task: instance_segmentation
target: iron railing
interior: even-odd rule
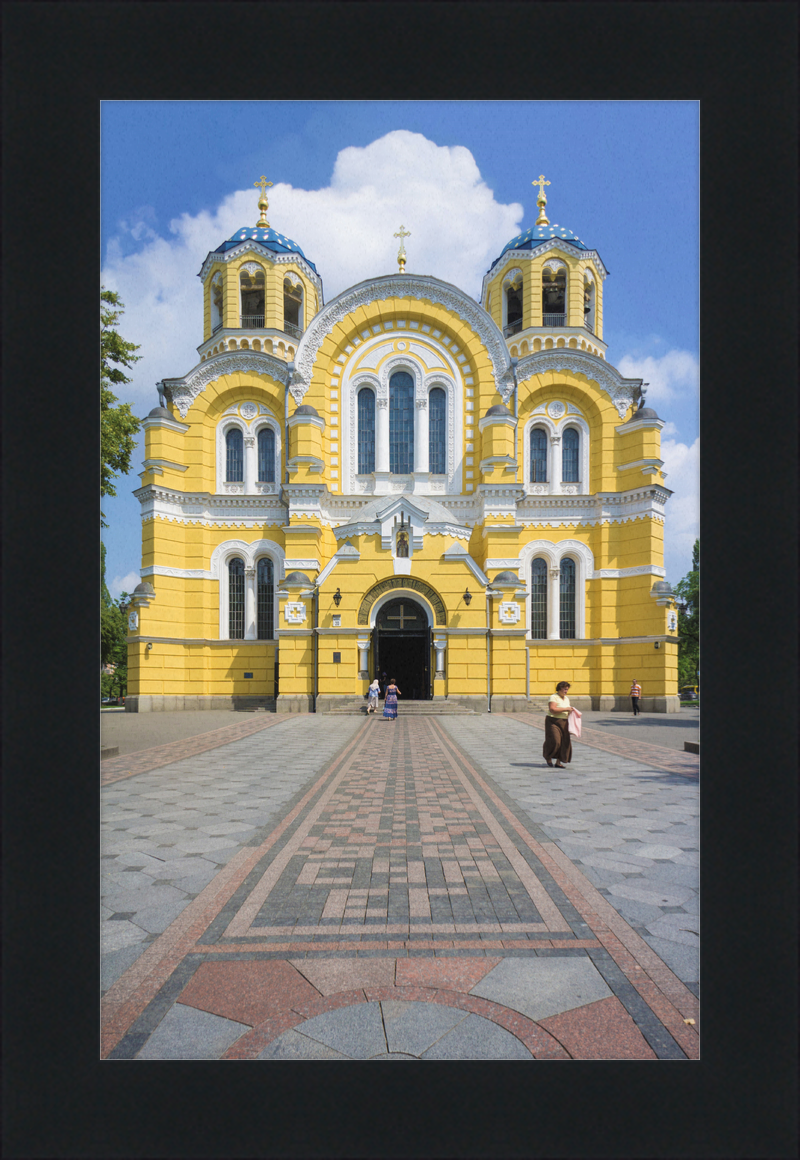
[[[543,315],[543,325],[550,327],[562,327],[566,325],[566,314],[563,313],[559,314],[548,313]]]
[[[254,315],[241,315],[241,328],[264,328],[265,324],[265,318],[264,314],[258,314]]]
[[[592,325],[586,318],[583,325],[585,329],[587,329],[590,333],[594,334],[594,330]]]
[[[301,338],[303,333],[303,329],[288,321],[284,321],[283,329],[285,333],[297,339]]]
[[[522,319],[512,322],[505,326],[503,331],[504,337],[509,337],[520,332],[523,327]]]

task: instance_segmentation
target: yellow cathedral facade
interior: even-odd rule
[[[142,578],[128,608],[128,711],[234,707],[323,712],[357,706],[374,677],[396,679],[404,701],[447,701],[482,712],[539,708],[562,679],[578,708],[627,708],[630,683],[638,678],[645,711],[677,712],[677,613],[663,567],[665,505],[669,497],[660,452],[661,419],[645,403],[642,380],[623,377],[608,360],[603,338],[605,266],[598,253],[566,228],[549,223],[544,178],[539,178],[537,223],[508,242],[483,278],[480,302],[435,277],[406,271],[405,228],[399,228],[398,272],[364,281],[324,303],[321,275],[299,245],[268,225],[265,178],[261,178],[257,226],[241,228],[203,261],[203,338],[193,370],[158,382],[159,404],[145,420],[145,458],[137,495],[142,509]]]

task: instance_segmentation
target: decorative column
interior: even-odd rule
[[[376,398],[376,445],[375,468],[376,472],[388,473],[390,468],[389,445],[389,403],[388,396],[382,397]]]
[[[550,582],[548,588],[548,631],[547,638],[553,640],[560,639],[560,569],[552,566],[549,571]]]
[[[557,432],[550,436],[550,462],[548,474],[549,488],[551,493],[555,493],[560,492],[562,473],[562,463],[559,455],[561,444],[561,433]]]
[[[370,640],[368,636],[367,638],[358,638],[357,643],[359,658],[359,679],[369,679],[369,654]]]
[[[248,435],[244,437],[244,490],[245,494],[254,494],[256,491],[256,482],[257,470],[256,441],[255,436]]]
[[[257,639],[256,622],[256,602],[255,583],[256,569],[252,567],[245,567],[245,640],[253,640]]]
[[[435,680],[444,679],[445,675],[445,653],[447,642],[446,638],[435,638],[433,642],[436,656],[435,665]]]
[[[420,474],[428,475],[429,469],[429,420],[428,399],[426,395],[415,400],[414,461],[413,470],[415,475]]]

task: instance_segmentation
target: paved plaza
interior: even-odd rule
[[[170,722],[123,722],[132,739],[137,725],[146,746],[102,762],[102,1056],[117,1059],[695,1059],[699,1056],[698,756],[683,752],[683,741],[697,739],[697,711],[634,721],[621,714],[587,714],[568,769],[548,768],[542,758],[542,715],[402,716],[397,721],[344,715],[229,714],[214,721]]]

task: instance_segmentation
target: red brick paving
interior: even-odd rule
[[[697,1000],[554,843],[538,843],[434,719],[410,719],[388,731],[368,721],[260,846],[243,848],[107,993],[103,1001],[103,1056],[112,1051],[188,953],[207,955],[178,1000],[253,1027],[222,1058],[255,1058],[272,1039],[316,1014],[361,1002],[390,998],[442,1003],[485,1016],[514,1033],[537,1058],[645,1058],[635,1025],[619,1003],[592,1004],[551,1027],[467,992],[499,961],[498,951],[605,947],[689,1058],[697,1058],[698,1034],[684,1019],[696,1016]],[[594,938],[577,939],[523,853],[523,846],[542,865],[588,925]],[[208,940],[209,925],[259,864],[259,875],[218,939]],[[387,958],[326,959],[313,956],[383,951]],[[244,953],[269,953],[267,960],[213,959]],[[276,722],[247,722],[242,737]],[[403,958],[414,949],[428,949],[434,958]],[[434,957],[458,949],[459,956]]]

